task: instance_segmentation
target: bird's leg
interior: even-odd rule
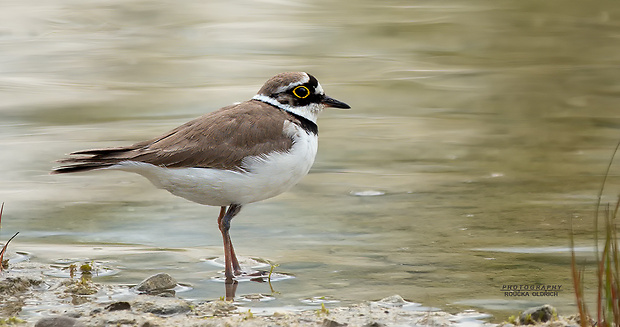
[[[225,269],[226,283],[233,283],[234,276],[241,274],[240,266],[236,257],[229,233],[230,223],[233,217],[238,214],[241,208],[241,205],[233,204],[228,207],[228,211],[224,206],[221,207],[220,214],[218,218],[218,225],[223,237],[225,260]]]
[[[241,270],[240,265],[236,256],[232,242],[230,236],[229,237],[229,248],[231,259],[233,271],[234,275],[241,275]]]
[[[218,225],[223,237],[224,252],[225,258],[225,269],[226,283],[232,282],[231,266],[228,248],[229,248],[229,244],[228,240],[226,236],[227,232],[225,232],[223,226],[222,221],[224,216],[226,212],[226,206],[221,206],[220,213],[218,217]]]
[[[232,266],[234,275],[241,275],[241,270],[240,265],[236,256],[230,235],[227,232],[228,236],[229,248]],[[240,212],[242,205],[232,204],[234,205],[229,206],[226,215],[225,214],[223,224],[228,227],[226,229],[228,230],[230,227],[230,223],[233,217],[234,217]]]

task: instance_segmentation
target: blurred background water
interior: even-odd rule
[[[560,308],[560,313],[574,313],[567,238],[571,218],[585,258],[592,243],[592,213],[604,171],[620,133],[620,113],[617,107],[620,90],[620,5],[611,1],[516,0],[512,1],[329,1],[313,0],[268,1],[60,0],[8,1],[1,3],[0,30],[0,201],[6,202],[0,241],[20,230],[9,250],[29,252],[32,260],[49,263],[71,260],[96,260],[119,271],[113,276],[97,277],[99,282],[136,283],[153,272],[166,271],[193,289],[179,295],[196,301],[223,297],[224,285],[213,280],[222,270],[206,259],[222,256],[221,237],[215,223],[219,208],[200,206],[156,189],[139,176],[118,172],[49,176],[54,161],[75,150],[128,144],[158,135],[188,120],[231,103],[251,98],[267,78],[282,71],[306,71],[318,77],[328,94],[353,106],[351,111],[326,110],[320,118],[320,149],[312,172],[291,191],[273,199],[246,206],[231,226],[238,256],[261,258],[279,264],[276,270],[296,277],[275,283],[273,294],[267,284],[241,283],[236,294],[272,294],[276,300],[254,306],[301,306],[313,297],[325,297],[346,304],[399,294],[410,300],[448,310],[470,307],[495,313],[498,320],[534,304],[550,303]],[[507,284],[563,284],[558,297],[506,297],[499,289]],[[614,166],[604,201],[616,201],[619,165]]]

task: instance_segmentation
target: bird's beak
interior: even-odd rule
[[[321,102],[324,105],[328,107],[344,109],[350,109],[350,106],[347,104],[338,100],[332,98],[328,96],[325,96]]]

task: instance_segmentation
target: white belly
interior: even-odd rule
[[[295,126],[293,147],[287,152],[273,152],[263,157],[249,157],[245,159],[243,165],[246,172],[205,168],[165,168],[142,162],[129,161],[120,163],[107,169],[114,169],[137,173],[149,179],[156,187],[164,189],[175,195],[200,204],[216,206],[227,206],[231,204],[246,204],[270,198],[280,194],[289,189],[301,180],[309,171],[314,161],[318,145],[317,135],[309,134]]]

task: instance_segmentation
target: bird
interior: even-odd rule
[[[60,165],[52,169],[51,174],[75,173],[96,170],[114,170],[135,173],[147,178],[152,184],[173,194],[199,204],[220,207],[217,223],[223,239],[226,284],[236,283],[235,277],[243,274],[230,237],[231,221],[245,205],[277,196],[297,184],[309,171],[314,162],[318,147],[318,114],[325,108],[350,109],[349,105],[326,95],[318,80],[312,75],[305,72],[284,72],[271,77],[250,100],[230,105],[208,113],[175,128],[163,135],[127,146],[77,151],[58,161]]]

